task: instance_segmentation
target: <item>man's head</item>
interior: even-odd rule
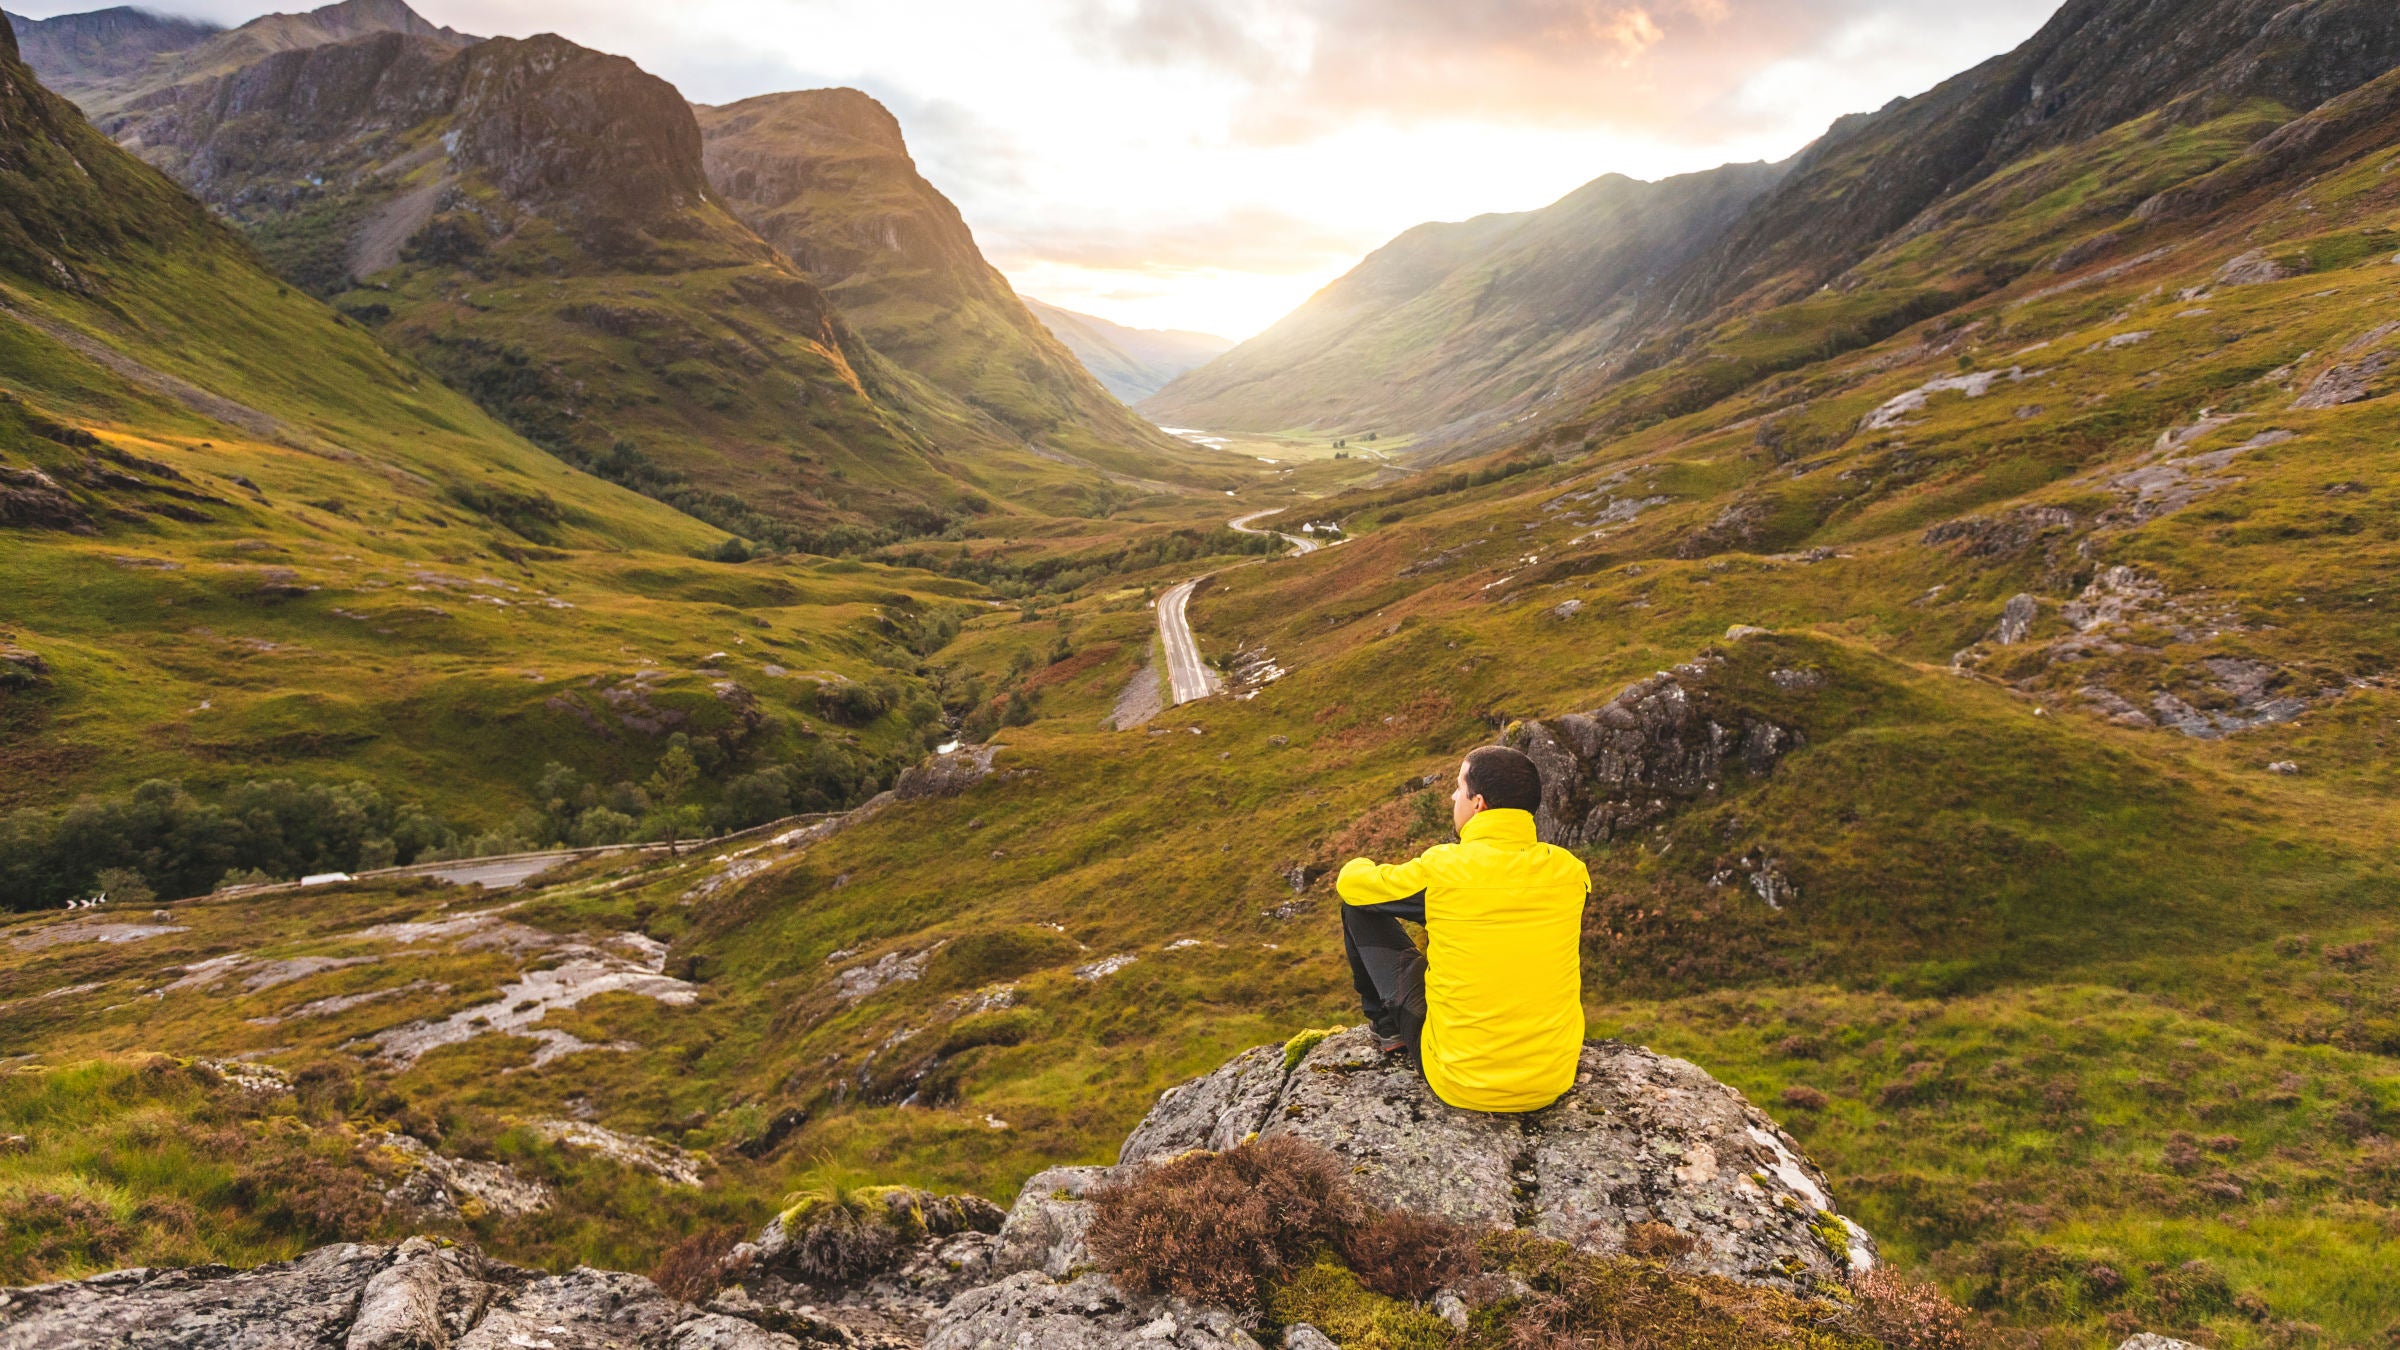
[[[1470,751],[1461,766],[1452,799],[1454,824],[1461,827],[1483,810],[1496,809],[1536,810],[1540,805],[1542,786],[1539,770],[1530,758],[1513,748],[1492,746]]]

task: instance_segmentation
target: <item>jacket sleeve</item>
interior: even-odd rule
[[[1337,877],[1336,890],[1346,904],[1362,905],[1379,904],[1412,896],[1427,890],[1436,856],[1454,845],[1437,845],[1415,859],[1399,864],[1379,864],[1365,858],[1355,858],[1346,863]]]

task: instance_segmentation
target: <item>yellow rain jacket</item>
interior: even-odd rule
[[[1364,905],[1400,900],[1424,891],[1428,943],[1425,988],[1428,1010],[1421,1053],[1427,1083],[1443,1101],[1458,1108],[1487,1112],[1524,1112],[1550,1105],[1574,1085],[1585,1027],[1580,997],[1580,935],[1590,880],[1586,864],[1563,849],[1537,842],[1534,816],[1522,810],[1486,809],[1468,821],[1457,844],[1436,845],[1412,861],[1386,866],[1361,857],[1347,862],[1336,879],[1344,903]]]

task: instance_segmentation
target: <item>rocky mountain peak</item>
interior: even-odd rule
[[[552,34],[522,40],[494,39],[466,52],[449,151],[459,168],[484,172],[510,198],[531,205],[561,205],[591,220],[606,218],[634,226],[700,201],[708,191],[701,164],[701,136],[691,110],[674,88],[622,57],[594,52]]]
[[[427,36],[462,37],[456,30],[434,24],[417,13],[403,0],[342,0],[342,2],[315,10],[305,16],[330,38],[340,40],[376,32],[394,32]]]

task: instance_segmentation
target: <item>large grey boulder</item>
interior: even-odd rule
[[[1490,1115],[1449,1108],[1404,1062],[1382,1055],[1366,1028],[1327,1036],[1286,1071],[1282,1047],[1257,1047],[1201,1078],[1168,1090],[1127,1140],[1117,1167],[1052,1168],[1027,1183],[1002,1228],[990,1267],[999,1282],[961,1293],[932,1321],[927,1350],[1060,1346],[1084,1350],[1147,1350],[1154,1345],[1239,1346],[1237,1322],[1193,1322],[1187,1310],[1131,1296],[1090,1267],[1083,1243],[1095,1189],[1195,1149],[1222,1150],[1253,1136],[1306,1139],[1344,1159],[1352,1183],[1377,1202],[1477,1225],[1520,1228],[1594,1251],[1616,1253],[1638,1245],[1643,1254],[1681,1271],[1721,1275],[1802,1293],[1837,1287],[1875,1262],[1873,1239],[1836,1210],[1826,1179],[1779,1126],[1736,1091],[1687,1062],[1611,1040],[1586,1045],[1575,1088],[1553,1107],[1521,1115]]]
[[[1159,1161],[1196,1148],[1222,1152],[1237,1145],[1265,1120],[1285,1082],[1284,1049],[1271,1045],[1251,1049],[1210,1074],[1167,1091],[1120,1147],[1119,1165]]]
[[[1168,1156],[1214,1139],[1289,1136],[1318,1144],[1348,1162],[1352,1183],[1378,1202],[1471,1224],[1521,1228],[1598,1252],[1623,1252],[1636,1225],[1663,1225],[1681,1237],[1643,1229],[1649,1254],[1689,1243],[1688,1249],[1665,1258],[1672,1267],[1804,1292],[1845,1281],[1874,1263],[1874,1241],[1837,1211],[1827,1180],[1775,1121],[1695,1065],[1617,1041],[1587,1044],[1575,1086],[1561,1101],[1541,1111],[1511,1116],[1462,1111],[1442,1103],[1403,1061],[1380,1054],[1371,1032],[1357,1027],[1321,1041],[1263,1100],[1255,1090],[1256,1051],[1169,1095],[1135,1136],[1149,1139],[1150,1156]],[[1213,1120],[1184,1106],[1202,1099],[1226,1103]],[[1168,1113],[1176,1119],[1175,1130],[1152,1129]]]

